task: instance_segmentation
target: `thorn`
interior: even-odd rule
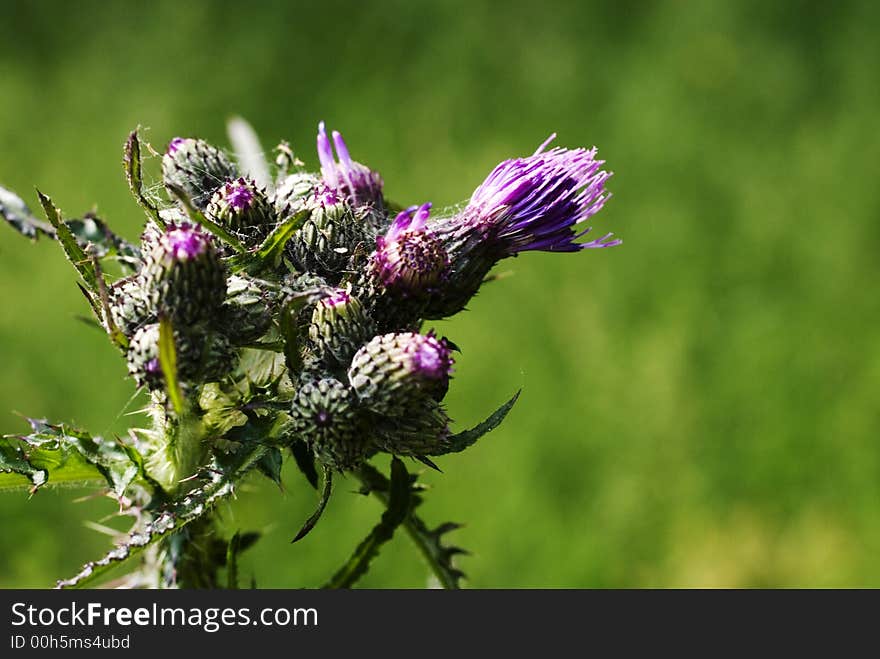
[[[428,457],[424,456],[413,456],[419,461],[438,472],[443,473],[441,469],[432,461]]]

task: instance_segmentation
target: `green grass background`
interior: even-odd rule
[[[880,260],[879,4],[871,2],[337,2],[4,2],[0,71],[0,181],[35,204],[35,183],[72,216],[95,204],[112,225],[133,239],[143,218],[123,183],[120,149],[128,131],[140,123],[158,149],[174,135],[198,135],[225,145],[224,123],[235,112],[255,124],[268,148],[286,137],[312,167],[317,120],[342,130],[355,157],[383,172],[389,197],[405,202],[460,203],[500,159],[529,153],[554,130],[563,146],[597,145],[612,171],[613,199],[596,219],[597,231],[612,230],[626,240],[622,247],[573,255],[528,254],[500,265],[514,275],[486,288],[463,314],[439,326],[463,349],[447,401],[460,427],[472,425],[521,386],[524,394],[504,425],[466,453],[438,460],[445,473],[425,476],[434,488],[423,512],[430,522],[465,521],[455,540],[473,553],[461,561],[473,587],[880,586],[880,347],[878,343]],[[34,246],[0,226],[0,429],[11,433],[25,427],[13,411],[81,424],[98,433],[124,429],[133,386],[106,338],[73,318],[88,311],[59,249],[45,240]],[[241,570],[263,587],[317,586],[335,570],[380,515],[378,503],[353,494],[355,483],[342,481],[319,527],[301,544],[288,541],[315,504],[315,493],[288,467],[283,494],[267,481],[250,483],[223,514],[229,527],[266,531]],[[109,539],[84,526],[84,521],[114,512],[109,500],[73,501],[85,493],[63,489],[0,496],[0,586],[44,587],[108,548]],[[428,571],[402,534],[383,553],[362,583],[371,587],[422,587]]]

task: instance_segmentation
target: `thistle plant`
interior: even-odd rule
[[[531,156],[501,162],[459,210],[435,213],[429,202],[401,208],[386,198],[381,176],[352,158],[343,137],[320,124],[316,140],[320,172],[307,172],[286,143],[279,145],[273,166],[264,161],[252,129],[238,120],[229,130],[237,158],[199,139],[174,137],[161,154],[162,199],[145,187],[141,153],[146,146],[135,129],[124,144],[124,170],[130,189],[144,216],[144,229],[136,245],[116,235],[94,214],[67,220],[47,195],[36,193],[47,221],[38,219],[19,196],[0,187],[0,213],[13,228],[33,241],[42,236],[57,240],[72,265],[95,322],[119,352],[136,387],[146,392],[148,427],[131,429],[125,437],[99,437],[67,425],[29,418],[30,432],[0,438],[0,487],[26,486],[33,493],[52,483],[97,483],[134,522],[118,546],[57,586],[87,586],[105,580],[109,569],[125,562],[125,576],[112,584],[128,587],[237,587],[237,556],[258,537],[253,532],[222,537],[216,509],[252,471],[279,483],[283,459],[289,455],[319,496],[316,512],[290,537],[300,541],[317,524],[340,473],[358,480],[361,493],[377,496],[386,507],[380,521],[326,586],[351,587],[399,526],[406,530],[442,587],[457,588],[463,575],[453,559],[464,551],[446,542],[453,522],[430,527],[417,513],[425,492],[406,462],[436,468],[435,458],[464,450],[500,424],[517,399],[518,392],[473,429],[454,432],[443,402],[454,371],[456,344],[425,325],[463,311],[498,261],[532,250],[570,252],[618,245],[611,233],[587,242],[588,222],[607,202],[606,173],[594,150],[549,148],[550,139]],[[370,461],[381,452],[392,456],[387,476]]]

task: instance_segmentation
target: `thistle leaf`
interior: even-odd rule
[[[133,450],[118,441],[105,440],[68,426],[51,424],[44,420],[28,419],[33,431],[30,435],[8,435],[0,438],[0,489],[13,489],[29,487],[32,493],[46,484],[84,484],[105,482],[117,497],[122,496],[134,480],[144,476],[142,463],[132,457]]]
[[[310,213],[309,209],[304,209],[290,217],[274,228],[255,252],[236,255],[229,262],[230,268],[233,272],[244,271],[256,276],[268,269],[277,267],[284,253],[284,248],[290,239],[309,217]]]
[[[226,558],[227,578],[227,590],[238,590],[238,564],[237,560],[240,549],[241,533],[237,531],[230,540],[227,546]]]
[[[473,428],[450,436],[441,448],[429,454],[433,456],[444,455],[450,453],[460,452],[472,445],[483,436],[499,426],[516,402],[521,392],[519,389],[513,397],[495,411],[485,420]]]
[[[93,247],[88,251],[96,257],[102,259],[109,257],[115,257],[118,262],[132,272],[139,267],[141,256],[140,249],[113,233],[105,223],[93,213],[88,213],[81,219],[68,220],[65,223],[84,250],[89,244]]]
[[[387,505],[379,523],[375,526],[367,537],[360,543],[351,557],[324,587],[336,589],[352,587],[368,570],[371,562],[378,554],[382,545],[391,540],[395,531],[404,521],[410,511],[412,496],[410,477],[402,461],[394,456],[391,465],[391,475]]]
[[[419,493],[423,489],[415,479],[410,477],[409,482],[412,493],[410,511],[403,523],[404,527],[444,589],[460,589],[459,581],[465,574],[453,565],[454,556],[468,553],[457,546],[448,546],[443,543],[443,536],[461,526],[457,523],[447,522],[431,530],[427,525],[414,511],[424,502]],[[361,481],[364,494],[372,493],[389,506],[391,483],[383,474],[370,465],[365,463],[354,473]]]
[[[305,442],[297,439],[291,443],[290,448],[292,454],[298,467],[310,484],[314,489],[318,489],[318,475],[315,463],[314,455]]]
[[[52,225],[38,219],[23,200],[13,192],[0,186],[0,215],[17,231],[26,237],[36,241],[40,235],[45,235],[51,238],[55,238],[55,231]]]
[[[88,563],[73,578],[57,581],[57,589],[87,587],[116,565],[143,552],[150,545],[210,513],[217,503],[234,493],[234,484],[261,459],[265,452],[265,446],[254,445],[239,450],[226,465],[216,461],[201,474],[205,482],[178,499],[168,502],[156,510],[152,521],[143,529],[130,532],[122,543],[99,559]]]
[[[329,468],[325,467],[323,471],[324,482],[318,507],[315,511],[306,521],[291,542],[294,543],[302,539],[312,530],[319,520],[330,498],[332,491],[332,472]]]
[[[148,201],[143,193],[142,166],[138,127],[129,134],[124,147],[124,156],[123,163],[127,182],[132,193],[138,203],[154,220],[163,230],[166,225],[155,205]]]
[[[82,247],[77,241],[67,224],[62,220],[61,213],[48,196],[37,190],[38,196],[47,218],[55,230],[56,236],[68,259],[83,279],[89,289],[94,292],[98,289],[97,276],[94,267]]]
[[[256,465],[261,473],[271,480],[281,488],[282,483],[281,478],[281,472],[283,461],[280,450],[275,447],[271,447]]]
[[[169,398],[175,411],[180,416],[184,410],[183,395],[178,377],[176,347],[174,341],[173,330],[170,319],[162,318],[159,325],[159,360]]]

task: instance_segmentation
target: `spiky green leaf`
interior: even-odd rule
[[[296,438],[290,445],[290,449],[298,468],[303,474],[314,489],[318,489],[318,473],[316,467],[314,454],[305,442]]]
[[[216,461],[198,475],[203,483],[179,498],[165,503],[156,510],[152,519],[143,530],[135,530],[128,534],[122,543],[99,559],[88,563],[72,578],[58,581],[57,588],[81,588],[91,585],[114,566],[143,552],[147,547],[209,514],[218,502],[234,493],[234,486],[264,455],[266,448],[257,444],[242,448],[223,463]]]
[[[153,219],[161,228],[165,229],[165,223],[159,213],[157,207],[148,200],[143,193],[142,166],[140,143],[138,133],[138,127],[129,134],[124,147],[124,156],[123,163],[127,182],[132,193],[138,203]]]
[[[16,230],[26,237],[35,240],[41,235],[45,235],[51,238],[55,238],[55,230],[51,225],[38,219],[21,197],[4,187],[0,187],[0,216]]]
[[[371,561],[378,555],[382,545],[391,540],[395,531],[405,520],[410,511],[412,496],[410,477],[402,461],[395,457],[391,464],[391,475],[387,505],[379,523],[374,527],[370,533],[358,546],[350,558],[325,586],[325,588],[350,588],[368,571]]]
[[[302,539],[312,530],[319,520],[329,500],[332,493],[332,472],[329,468],[325,467],[323,473],[324,484],[322,489],[318,506],[314,513],[308,518],[291,542],[294,543]]]
[[[448,589],[458,589],[460,580],[465,574],[453,564],[455,555],[466,554],[466,551],[458,547],[444,544],[444,535],[460,527],[458,523],[448,522],[431,529],[415,512],[423,501],[419,493],[424,489],[412,475],[409,481],[412,492],[410,511],[403,523],[405,529],[443,588]],[[391,483],[384,475],[371,465],[365,463],[353,473],[361,481],[363,494],[372,494],[389,506]]]
[[[451,436],[447,440],[439,450],[431,452],[430,455],[434,456],[460,452],[472,445],[483,436],[498,427],[502,422],[516,402],[521,392],[519,389],[514,396],[495,411],[485,420],[473,428]]]
[[[56,236],[68,259],[83,279],[89,289],[94,292],[98,287],[95,269],[91,261],[67,225],[62,219],[60,211],[53,203],[49,197],[37,190],[38,197],[48,220],[55,230]]]
[[[274,228],[255,252],[236,255],[229,262],[230,268],[233,272],[240,271],[246,271],[253,275],[258,275],[268,269],[277,267],[281,260],[286,245],[290,239],[309,217],[310,211],[306,209],[293,215]]]
[[[166,318],[161,318],[159,328],[159,361],[165,383],[167,393],[173,408],[178,415],[182,414],[184,410],[183,395],[178,377],[177,358],[173,329],[170,320]]]
[[[29,488],[33,492],[46,484],[84,484],[104,482],[117,496],[121,496],[135,479],[143,475],[143,465],[131,455],[134,450],[117,440],[106,440],[66,425],[51,424],[44,420],[28,419],[33,431],[27,435],[8,435],[0,438],[0,489],[14,489]]]
[[[139,248],[123,239],[111,231],[105,222],[92,213],[88,213],[81,219],[68,220],[65,223],[84,250],[88,245],[92,246],[89,252],[100,259],[114,257],[122,265],[131,271],[135,270],[139,267],[141,256]]]
[[[283,461],[280,450],[275,447],[271,447],[256,465],[261,473],[271,480],[280,487],[282,485],[281,476],[281,472]]]

